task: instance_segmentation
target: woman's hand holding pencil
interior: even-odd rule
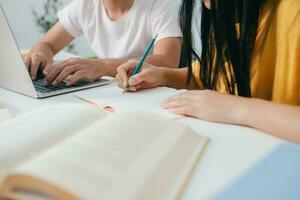
[[[131,76],[134,70],[139,62],[138,60],[131,60],[122,65],[117,69],[118,74],[116,78],[118,82],[118,86],[124,90],[126,91],[135,92],[139,90],[146,89],[154,88],[155,87],[164,86],[164,82],[163,73],[165,71],[160,68],[156,67],[152,65],[144,63],[142,67],[140,72],[135,75]]]
[[[138,62],[135,62],[135,66],[133,68],[130,64],[130,68],[126,69],[131,71],[131,77],[135,77],[136,80],[136,75],[140,72],[145,61],[147,57],[151,51],[158,36],[157,34],[151,41],[148,46],[145,50],[141,58]],[[127,91],[134,91],[139,90],[135,87],[133,87],[133,85],[128,82],[130,82],[134,83],[135,82],[134,79],[127,81],[128,80],[128,76],[125,78],[123,73],[123,77],[121,77],[126,79],[126,85],[123,86],[123,93]],[[125,83],[124,79],[123,82],[124,83]],[[142,86],[143,88],[143,85],[139,85]]]

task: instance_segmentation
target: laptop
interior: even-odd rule
[[[0,70],[0,87],[21,94],[35,98],[44,98],[67,93],[81,90],[100,86],[109,84],[112,81],[108,79],[99,79],[98,81],[94,82],[81,81],[73,86],[68,87],[64,82],[57,86],[45,86],[43,83],[43,76],[38,76],[36,80],[32,81],[19,48],[17,44],[11,28],[9,24],[3,8],[0,3]]]

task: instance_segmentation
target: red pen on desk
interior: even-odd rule
[[[101,106],[96,103],[90,100],[86,99],[83,98],[76,95],[73,95],[74,97],[82,101],[97,107],[99,107]],[[102,109],[108,112],[115,113],[116,111],[112,106],[106,105],[107,106],[103,106]]]

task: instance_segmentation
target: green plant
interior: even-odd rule
[[[46,0],[45,4],[43,6],[43,12],[41,13],[37,12],[36,10],[32,9],[33,17],[34,15],[35,22],[40,32],[44,34],[48,32],[50,29],[52,27],[58,22],[57,13],[59,10],[63,5],[63,4],[62,0]],[[68,53],[69,52],[76,53],[74,49],[75,49],[75,45],[74,44],[70,44],[67,48]]]

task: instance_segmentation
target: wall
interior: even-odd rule
[[[29,49],[37,41],[42,37],[42,34],[38,32],[38,29],[35,24],[34,19],[32,12],[32,9],[35,9],[37,11],[41,10],[42,11],[45,0],[0,0],[0,2],[4,9],[17,41],[20,48],[23,49]],[[76,49],[75,50],[79,55],[84,56],[92,56],[95,54],[90,50],[89,46],[83,37],[82,37],[75,40],[75,45]],[[64,5],[65,5],[73,0],[63,0]]]

